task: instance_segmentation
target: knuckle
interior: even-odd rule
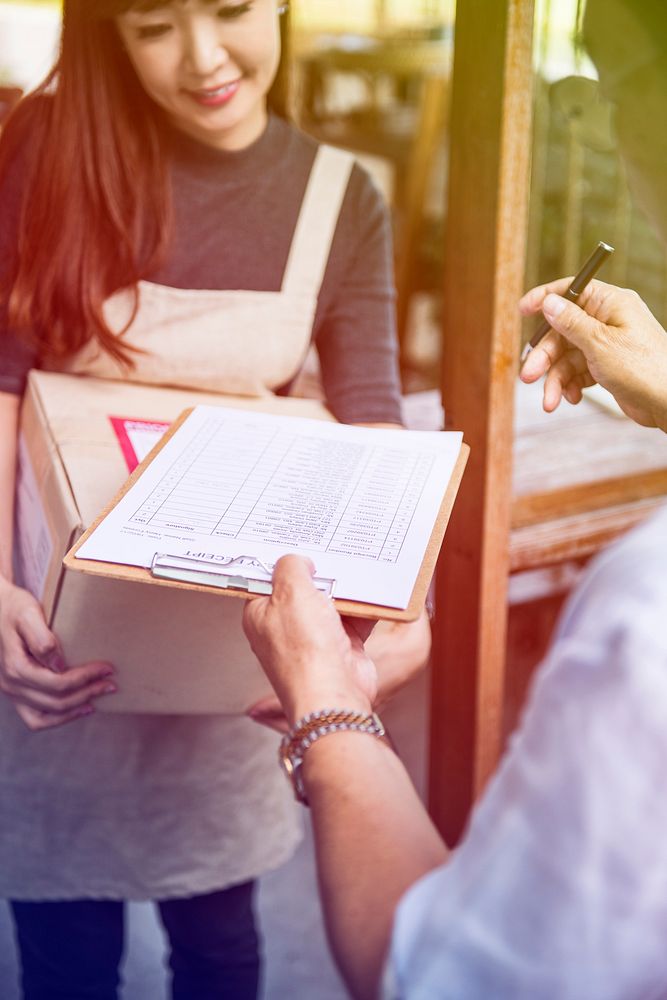
[[[3,675],[3,679],[8,686],[9,686],[22,682],[22,674],[20,664],[12,658],[10,658],[5,661]]]
[[[68,695],[80,685],[81,679],[74,675],[65,673],[63,674],[55,674],[50,676],[50,686],[54,695],[61,698]]]
[[[56,697],[53,702],[50,710],[60,714],[69,712],[75,709],[89,696],[89,692],[85,692],[80,694],[75,693],[67,696]]]
[[[46,636],[35,639],[30,643],[31,651],[36,657],[45,658],[55,653],[57,648],[54,636]]]
[[[571,307],[567,307],[563,311],[560,317],[559,316],[560,321],[559,325],[562,330],[569,333],[577,324],[580,320],[580,316],[578,311]]]

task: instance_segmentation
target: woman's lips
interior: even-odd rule
[[[211,88],[199,90],[187,90],[185,91],[195,102],[204,107],[219,107],[224,105],[232,99],[238,90],[240,85],[240,79],[224,84],[217,88]]]

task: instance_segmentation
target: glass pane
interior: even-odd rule
[[[341,33],[356,31],[372,32],[406,26],[410,28],[436,25],[447,21],[451,6],[450,0],[365,0],[298,0],[293,5],[294,24],[301,30],[325,30]]]
[[[664,317],[667,292],[665,251],[653,228],[638,205],[629,186],[614,127],[614,110],[601,93],[596,68],[584,51],[578,32],[583,4],[574,0],[538,0],[536,11],[535,52],[535,110],[530,222],[526,286],[575,272],[600,239],[613,245],[616,252],[600,274],[601,280],[635,288],[659,317]]]

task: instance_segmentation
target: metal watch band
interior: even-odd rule
[[[384,738],[393,749],[393,745],[379,717],[374,713],[367,714],[345,709],[333,708],[310,713],[300,719],[280,743],[279,758],[282,767],[292,784],[297,801],[307,806],[308,802],[303,783],[301,767],[306,752],[316,741],[329,734],[340,731],[353,731],[364,732],[379,738]]]

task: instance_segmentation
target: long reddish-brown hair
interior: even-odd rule
[[[61,358],[78,350],[91,339],[116,359],[131,365],[131,351],[105,323],[103,304],[119,288],[133,287],[163,256],[170,242],[172,215],[165,132],[160,114],[141,86],[121,44],[112,16],[133,6],[133,0],[64,0],[60,53],[56,65],[42,85],[21,101],[5,125],[0,139],[0,187],[20,164],[22,198],[19,206],[15,252],[3,271],[0,294],[6,305],[9,327],[44,357]],[[287,62],[284,50],[280,70],[269,97],[269,104],[278,114],[287,114]],[[287,42],[285,17],[280,28]]]

